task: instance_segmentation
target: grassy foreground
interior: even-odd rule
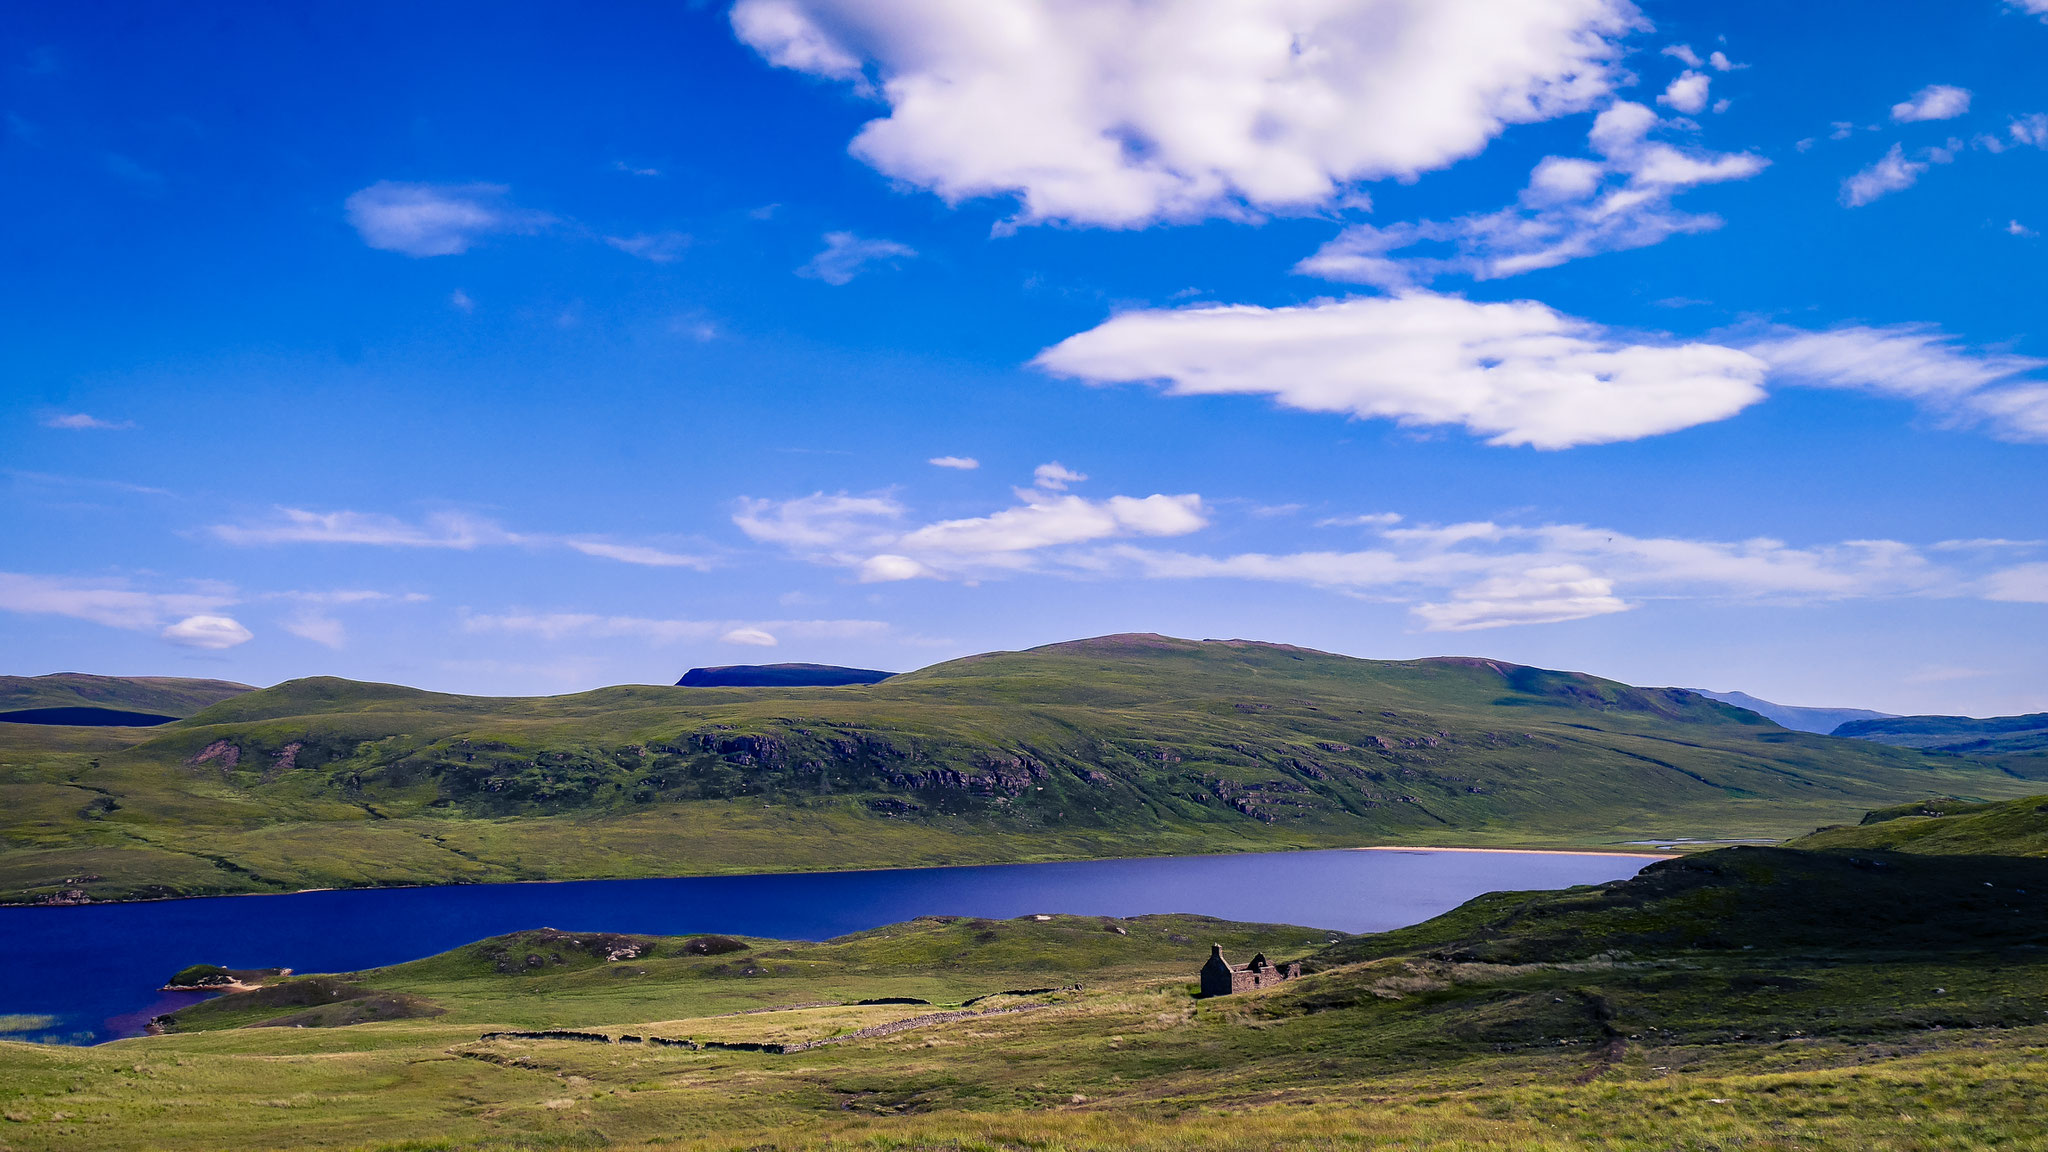
[[[175,1014],[169,1034],[79,1050],[0,1043],[0,1143],[11,1149],[242,1148],[489,1149],[1317,1149],[2048,1149],[2048,859],[1998,854],[2004,843],[1985,834],[1975,855],[1822,849],[1826,834],[1795,847],[1730,849],[1665,861],[1624,882],[1555,893],[1493,893],[1423,925],[1368,937],[1183,917],[927,918],[818,944],[714,937],[654,938],[533,930],[374,972],[285,978]],[[1209,944],[1308,961],[1306,976],[1258,993],[1198,1001],[1189,984]],[[838,1040],[791,1052],[736,1051],[715,1044],[796,1044]],[[565,1029],[621,1042],[485,1034]],[[1876,825],[1977,819],[1965,813],[1883,818]],[[2048,824],[2046,796],[2028,803],[2035,824]]]
[[[1640,689],[1595,677],[1475,659],[1367,661],[1272,644],[1119,636],[955,660],[867,687],[730,689],[633,686],[535,700],[450,696],[394,686],[315,678],[231,695],[180,722],[147,729],[0,726],[0,902],[62,902],[329,887],[900,866],[1385,844],[1592,848],[1648,839],[1784,838],[1879,807],[1946,795],[1991,801],[2038,789],[2020,767],[1787,731],[1752,713],[1678,689]]]

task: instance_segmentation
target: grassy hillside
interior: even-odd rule
[[[2048,857],[2048,795],[1994,803],[1947,801],[1903,806],[1871,813],[1862,824],[1827,828],[1792,843],[1797,847],[1832,852],[1886,851],[1930,855],[1989,855],[2009,857]]]
[[[1277,645],[1123,635],[953,661],[865,687],[724,689],[633,686],[542,699],[481,699],[319,677],[238,695],[114,748],[104,733],[1,739],[0,799],[7,807],[0,894],[12,899],[87,899],[330,886],[910,865],[1382,843],[1585,846],[1654,838],[1785,837],[1877,807],[1947,794],[1989,800],[2029,790],[2025,780],[1971,761],[1795,732],[1699,695],[1474,659],[1372,662]]]
[[[536,929],[376,971],[290,978],[177,1013],[170,1034],[78,1050],[0,1043],[0,1135],[20,1149],[372,1148],[393,1150],[577,1148],[1011,1150],[1404,1148],[1467,1152],[1581,1149],[2041,1149],[2048,1134],[2048,860],[1735,848],[1664,862],[1625,882],[1561,892],[1492,894],[1410,930],[1357,937],[1188,917],[925,919],[817,944],[717,937],[650,938]],[[1251,950],[1311,960],[1307,976],[1258,993],[1198,1001],[1190,983],[1212,940],[1241,962]],[[820,1042],[797,1053],[743,1049]]]
[[[185,717],[224,699],[254,690],[251,686],[227,681],[170,677],[115,677],[73,673],[60,673],[40,676],[0,676],[0,712],[53,707],[93,707]]]

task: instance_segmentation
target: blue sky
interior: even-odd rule
[[[214,675],[261,683],[321,672],[486,694],[670,681],[692,665],[798,659],[904,669],[967,653],[1121,630],[1270,639],[1377,658],[1466,653],[1809,704],[1988,714],[2048,708],[2048,263],[2048,2],[1626,4],[1623,0],[977,0],[741,0],[740,4],[480,5],[15,5],[0,22],[0,315],[7,351],[0,419],[0,671]]]

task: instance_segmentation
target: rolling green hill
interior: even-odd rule
[[[2021,778],[1972,761],[1788,731],[1754,714],[1680,689],[1640,689],[1590,676],[1461,657],[1384,663],[1256,642],[1116,636],[951,661],[866,687],[733,689],[626,686],[552,698],[498,700],[317,677],[232,696],[178,723],[121,738],[70,730],[0,738],[0,801],[7,805],[0,894],[12,899],[82,899],[331,886],[886,866],[1388,843],[1597,847],[1651,838],[1784,837],[1876,807],[1949,794],[1990,800],[2030,790]]]
[[[227,681],[174,677],[117,677],[75,673],[60,673],[38,676],[0,676],[0,711],[58,707],[93,707],[154,713],[183,717],[231,697],[256,690],[251,686]]]

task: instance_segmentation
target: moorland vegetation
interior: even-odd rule
[[[868,1150],[1347,1149],[2026,1149],[2048,1143],[2048,796],[1991,805],[1942,802],[1910,806],[1775,848],[1736,847],[1666,860],[1623,882],[1558,892],[1494,893],[1411,929],[1361,936],[1185,917],[931,917],[819,943],[712,936],[656,937],[534,929],[376,971],[308,976],[244,973],[262,984],[173,1014],[164,1034],[82,1049],[0,1042],[0,1140],[17,1149],[207,1148]],[[1307,962],[1304,977],[1253,993],[1199,1000],[1191,983],[1210,945]],[[1885,834],[1895,847],[1843,839]]]
[[[1788,731],[1754,713],[1680,689],[1643,689],[1587,675],[1467,658],[1374,662],[1274,644],[1127,635],[958,659],[871,685],[820,688],[624,686],[549,698],[482,698],[318,677],[247,692],[235,685],[180,721],[148,729],[0,724],[0,902],[65,902],[332,887],[948,864],[1382,844],[1600,848],[1649,839],[1781,838],[1870,809],[1948,795],[1987,802],[2035,790],[2048,762],[2021,757],[1987,760]]]

